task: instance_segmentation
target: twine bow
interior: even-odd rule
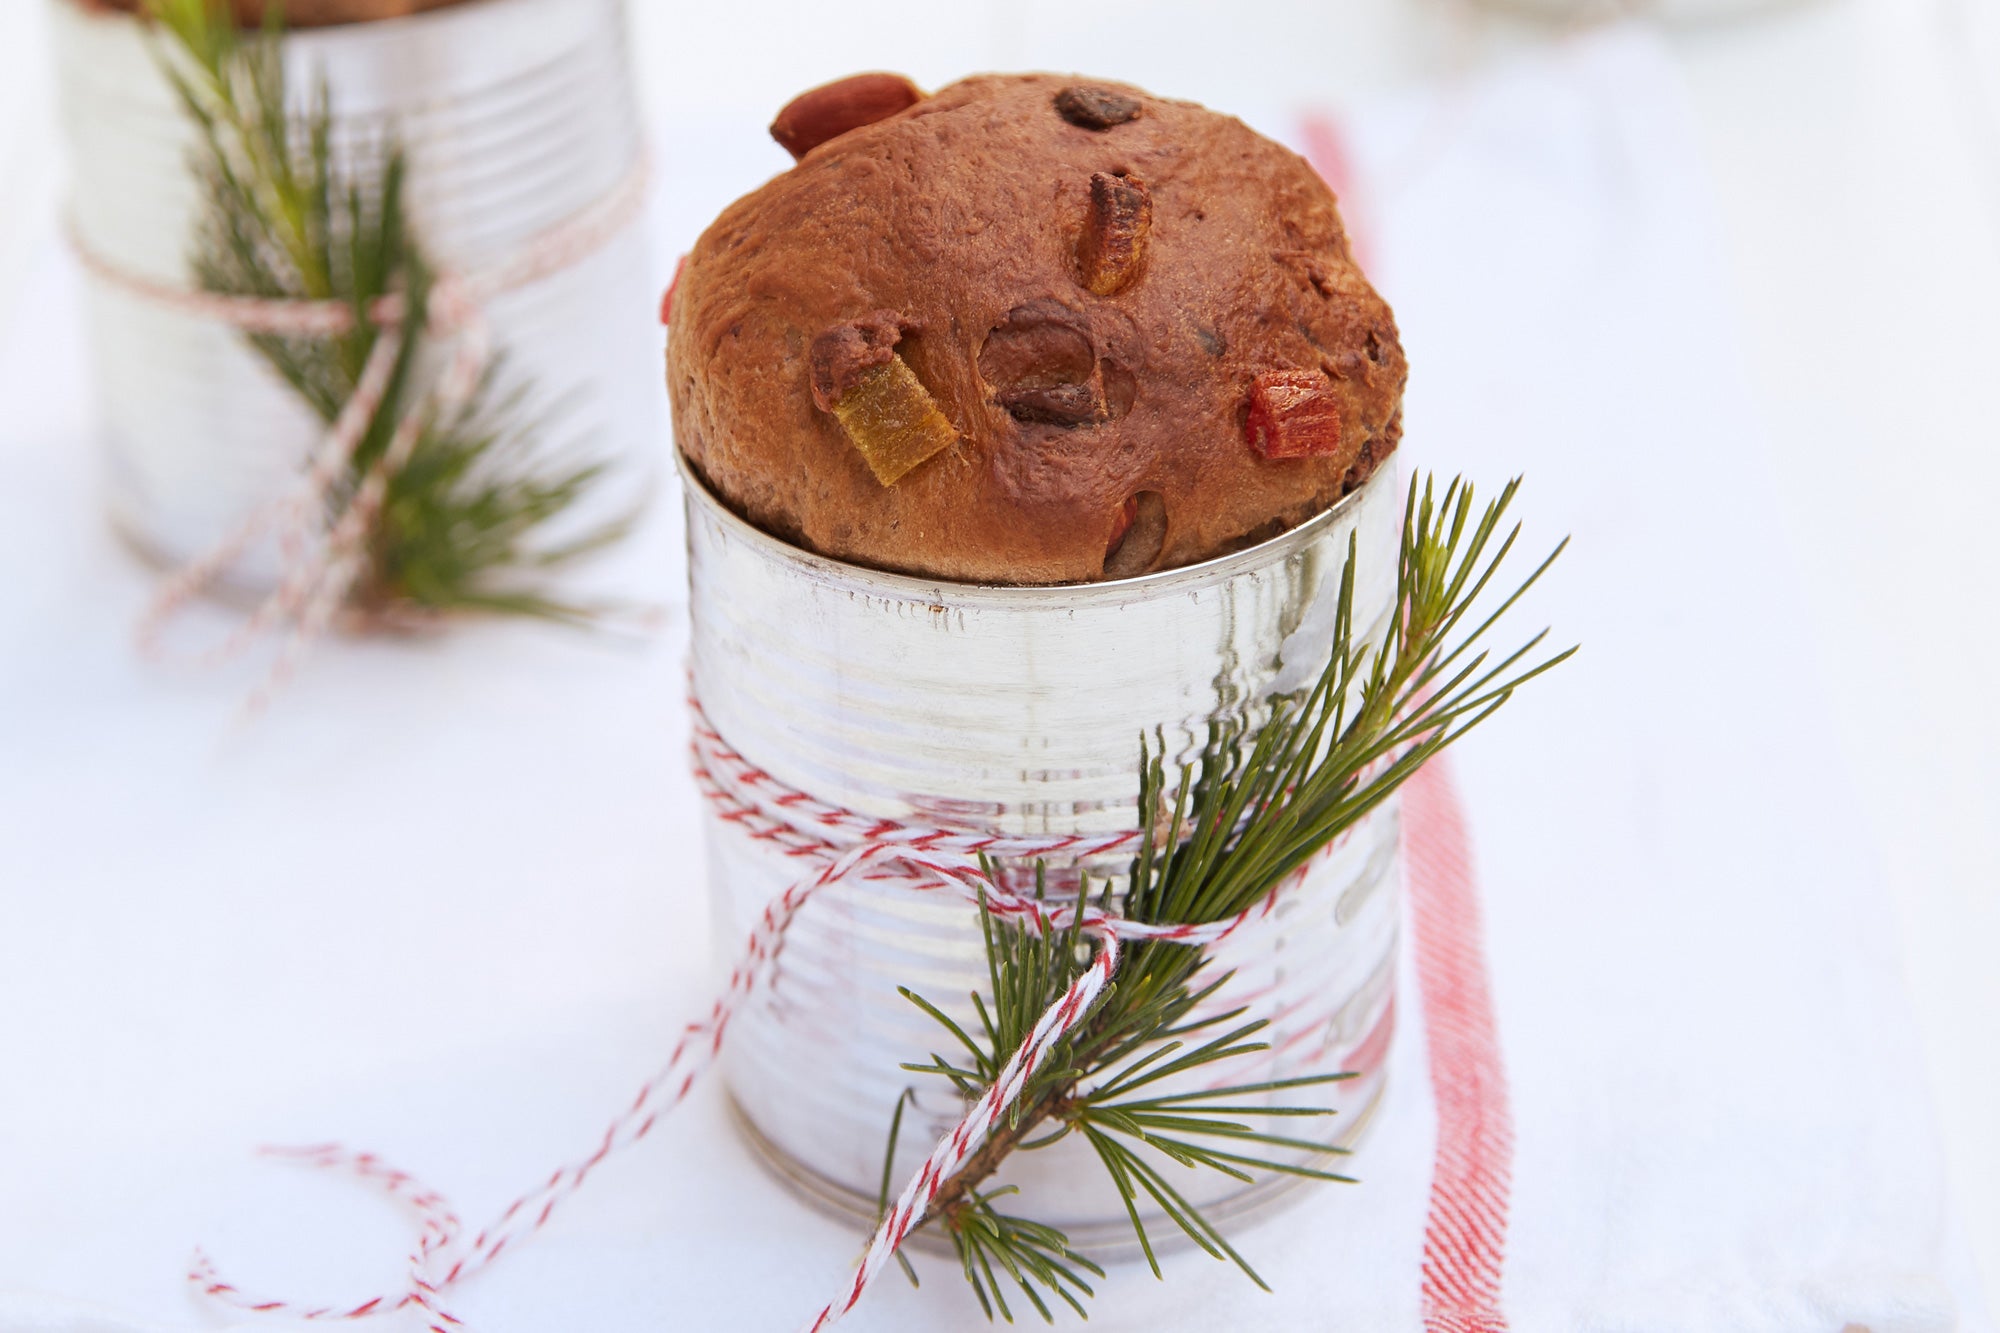
[[[231,660],[279,623],[292,627],[267,680],[250,704],[255,709],[291,676],[310,644],[324,633],[364,570],[368,543],[393,477],[406,465],[428,423],[455,415],[472,398],[493,351],[485,307],[494,297],[569,268],[602,246],[636,216],[644,199],[648,175],[642,158],[605,196],[491,266],[473,272],[443,271],[432,284],[423,314],[426,334],[452,347],[443,373],[401,413],[380,456],[341,497],[359,449],[386,398],[403,346],[406,306],[400,293],[372,303],[366,317],[379,330],[354,390],[312,452],[299,481],[289,491],[258,506],[209,550],[173,572],[161,585],[138,623],[141,651],[163,657],[162,635],[168,621],[237,562],[254,541],[275,532],[281,555],[277,585],[228,636],[193,659],[204,666]],[[236,296],[181,288],[132,272],[92,248],[72,216],[68,240],[88,272],[109,285],[144,300],[251,334],[332,338],[354,331],[358,317],[351,305],[337,300],[297,300]]]
[[[719,994],[703,1017],[685,1027],[664,1065],[604,1132],[592,1153],[559,1169],[508,1205],[493,1222],[463,1243],[460,1220],[442,1196],[370,1155],[331,1144],[266,1151],[301,1164],[349,1173],[410,1207],[421,1224],[403,1292],[375,1296],[351,1306],[309,1307],[249,1294],[223,1278],[206,1255],[198,1251],[188,1279],[202,1294],[237,1308],[310,1320],[347,1320],[414,1307],[423,1311],[431,1333],[461,1333],[467,1325],[443,1306],[443,1293],[493,1262],[505,1249],[537,1231],[608,1157],[639,1142],[687,1098],[721,1052],[731,1021],[768,976],[791,922],[816,893],[838,884],[857,880],[890,888],[954,894],[1005,920],[1056,932],[1076,924],[1098,944],[1091,965],[1045,1012],[994,1081],[934,1148],[885,1214],[849,1281],[802,1326],[806,1333],[820,1333],[851,1311],[885,1264],[926,1216],[941,1187],[976,1153],[1053,1049],[1088,1016],[1117,969],[1123,943],[1150,940],[1205,946],[1220,942],[1248,921],[1265,916],[1301,870],[1246,912],[1220,922],[1160,925],[1130,920],[1093,905],[1026,898],[995,881],[979,859],[1086,858],[1129,849],[1141,839],[1137,830],[1095,836],[1009,837],[906,825],[859,814],[790,787],[733,750],[691,698],[693,774],[716,819],[800,862],[805,873],[766,905]]]

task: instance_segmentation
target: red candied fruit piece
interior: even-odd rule
[[[1289,459],[1334,455],[1341,446],[1341,423],[1337,398],[1325,377],[1317,371],[1281,370],[1260,373],[1251,386],[1245,430],[1248,443],[1265,459]]]
[[[688,254],[682,254],[678,260],[671,280],[662,298],[660,309],[660,323],[664,326],[671,325],[671,314],[677,289],[689,258]]]
[[[1133,525],[1138,515],[1139,501],[1136,494],[1127,499],[1124,503],[1106,547],[1107,556],[1116,551]]]

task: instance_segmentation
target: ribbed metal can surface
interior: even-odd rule
[[[1255,547],[1208,563],[1135,579],[1059,587],[985,587],[885,574],[810,555],[746,524],[687,474],[692,683],[712,728],[749,763],[816,799],[902,825],[1005,836],[1109,834],[1137,828],[1141,737],[1164,741],[1169,768],[1196,759],[1218,717],[1261,727],[1273,697],[1307,689],[1327,665],[1341,576],[1353,540],[1357,631],[1379,636],[1394,605],[1401,494],[1390,466],[1318,519]],[[733,1021],[723,1058],[726,1081],[748,1135],[785,1179],[818,1203],[872,1218],[893,1108],[906,1089],[915,1091],[896,1148],[901,1173],[913,1168],[965,1109],[947,1084],[900,1069],[945,1047],[944,1031],[898,993],[907,986],[971,1027],[970,993],[989,989],[977,908],[948,896],[847,880],[818,893],[790,924],[767,985]],[[1400,875],[1397,808],[1391,801],[1310,865],[1273,907],[1212,948],[1211,975],[1234,974],[1211,1004],[1269,1021],[1268,1050],[1201,1073],[1211,1087],[1351,1069],[1358,1077],[1309,1092],[1337,1116],[1291,1123],[1328,1146],[1347,1146],[1375,1111],[1392,1024]],[[1072,1139],[1011,1158],[998,1180],[1022,1186],[1021,1212],[1069,1230],[1073,1242],[1115,1247],[1131,1235],[1124,1208],[1086,1145]],[[800,874],[800,862],[712,811],[706,830],[717,957],[732,962],[757,918]],[[1289,1177],[1242,1182],[1205,1172],[1174,1179],[1215,1220],[1261,1207]],[[1129,852],[1080,863],[1092,878],[1124,884]]]
[[[409,211],[433,264],[464,274],[497,264],[613,194],[639,167],[642,142],[626,57],[622,0],[474,0],[418,16],[286,34],[281,43],[290,94],[301,107],[322,78],[331,96],[335,158],[358,164],[378,159],[392,135],[408,154]],[[109,510],[118,531],[152,559],[177,565],[202,553],[294,482],[325,427],[232,328],[93,274],[87,287],[90,341]],[[504,390],[521,392],[518,420],[548,420],[548,445],[612,462],[619,495],[574,518],[579,527],[628,507],[659,469],[656,292],[642,228],[629,226],[576,262],[489,300],[484,309]],[[202,201],[190,161],[197,135],[160,68],[161,47],[134,18],[51,0],[60,117],[69,152],[70,223],[79,244],[120,272],[171,288],[185,288]],[[256,590],[273,582],[279,555],[273,544],[247,552],[230,582]]]

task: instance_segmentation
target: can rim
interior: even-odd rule
[[[677,444],[672,452],[687,494],[713,519],[768,560],[793,567],[819,582],[871,594],[933,605],[1046,604],[1069,608],[1081,601],[1130,602],[1212,587],[1235,575],[1280,564],[1297,551],[1311,547],[1377,488],[1389,484],[1398,471],[1394,457],[1384,460],[1367,481],[1312,518],[1260,543],[1197,563],[1130,577],[1092,582],[1016,585],[971,582],[885,571],[812,552],[765,531],[737,513],[713,491]]]

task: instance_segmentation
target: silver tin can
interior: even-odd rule
[[[303,100],[323,77],[332,97],[336,154],[364,160],[393,132],[409,154],[411,213],[433,261],[465,274],[505,261],[550,229],[604,201],[638,170],[643,145],[626,57],[623,0],[475,0],[416,16],[290,33],[281,40],[289,89]],[[156,562],[177,565],[202,554],[293,483],[324,428],[233,329],[91,275],[88,290],[90,341],[111,520],[127,541]],[[506,387],[524,389],[523,418],[547,418],[554,448],[581,448],[612,463],[621,480],[592,512],[571,517],[580,527],[627,508],[660,468],[656,295],[643,228],[633,225],[568,267],[492,298],[483,308]],[[60,117],[69,152],[71,224],[79,244],[124,274],[183,289],[202,199],[188,163],[197,136],[160,70],[155,45],[135,18],[51,0]],[[246,591],[269,588],[278,569],[276,544],[248,551],[228,581]]]
[[[1342,566],[1352,537],[1357,549],[1356,626],[1381,634],[1394,603],[1401,496],[1392,466],[1317,519],[1256,547],[1203,564],[1129,580],[1059,587],[976,586],[887,574],[807,554],[743,522],[686,469],[693,685],[713,729],[751,764],[820,800],[901,824],[1010,836],[1111,834],[1136,827],[1140,736],[1164,735],[1170,765],[1195,759],[1218,715],[1261,725],[1273,696],[1306,688],[1327,665]],[[911,1171],[965,1109],[945,1085],[898,1068],[940,1049],[940,1029],[897,992],[906,985],[970,1024],[969,994],[987,983],[976,907],[945,896],[846,881],[818,893],[791,924],[767,984],[733,1020],[723,1057],[726,1080],[746,1133],[784,1180],[817,1204],[872,1220],[892,1110],[906,1087],[918,1094],[904,1118],[896,1160]],[[1220,1081],[1238,1083],[1350,1069],[1359,1077],[1318,1090],[1340,1114],[1311,1124],[1331,1148],[1349,1146],[1379,1103],[1391,1031],[1399,912],[1398,812],[1391,802],[1312,864],[1273,908],[1212,950],[1214,970],[1235,974],[1215,1004],[1269,1020],[1269,1051],[1231,1063]],[[1085,1145],[1069,1140],[1012,1158],[999,1179],[1022,1186],[1029,1215],[1067,1230],[1075,1243],[1117,1251],[1132,1235],[1122,1205]],[[732,964],[764,906],[800,877],[800,862],[712,811],[706,829],[717,957]],[[1243,1183],[1207,1172],[1175,1181],[1217,1222],[1260,1207],[1290,1176]],[[1123,884],[1128,854],[1081,863],[1089,875]]]

